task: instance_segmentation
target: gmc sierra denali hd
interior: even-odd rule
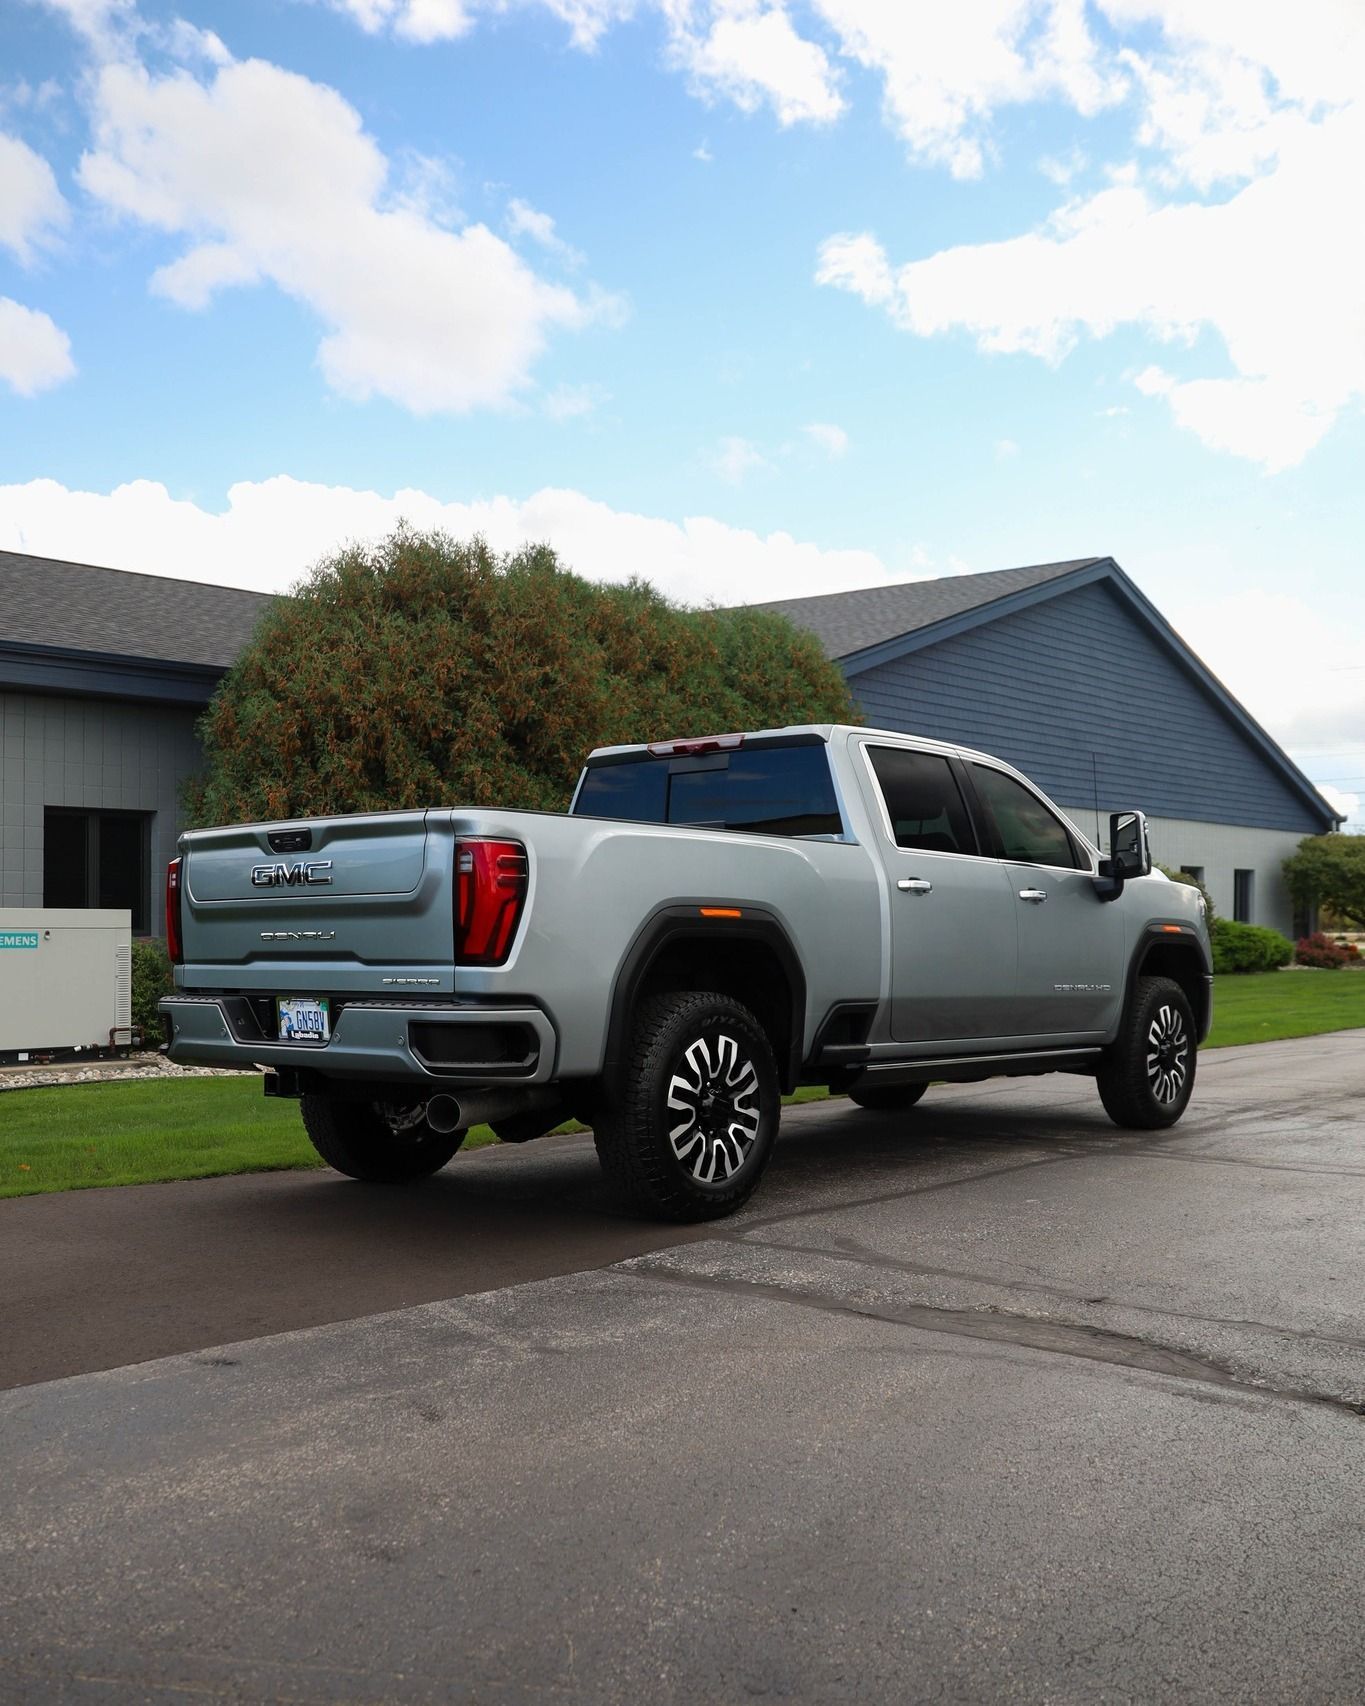
[[[1109,1117],[1126,1128],[1166,1128],[1186,1109],[1211,1015],[1211,956],[1201,894],[1153,871],[1141,812],[1114,813],[1106,858],[1025,776],[986,754],[872,728],[816,726],[597,749],[588,757],[568,814],[448,807],[188,831],[167,874],[167,933],[177,988],[160,1004],[172,1061],[263,1069],[266,1095],[300,1098],[305,1129],[326,1162],[359,1180],[416,1180],[447,1164],[472,1124],[487,1121],[504,1141],[527,1141],[574,1115],[592,1126],[602,1165],[641,1209],[667,1219],[707,1219],[733,1210],[753,1191],[774,1145],[782,1094],[803,1083],[828,1084],[868,1110],[909,1110],[931,1083],[1061,1071],[1094,1077]]]

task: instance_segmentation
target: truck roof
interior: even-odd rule
[[[669,737],[646,743],[631,743],[593,748],[586,761],[616,759],[635,754],[646,756],[664,756],[659,748],[716,741],[774,745],[819,740],[827,743],[837,736],[870,735],[898,742],[911,742],[926,749],[986,758],[990,755],[918,734],[843,724],[802,724],[770,729]]]

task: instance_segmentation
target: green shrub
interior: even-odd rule
[[[172,969],[163,943],[157,940],[133,940],[131,973],[132,995],[132,1023],[142,1031],[144,1040],[152,1046],[160,1044],[162,1030],[157,1004],[162,996],[171,993],[173,986]]]
[[[1211,931],[1214,969],[1215,973],[1271,971],[1290,963],[1294,950],[1289,940],[1276,930],[1220,919],[1214,923]]]

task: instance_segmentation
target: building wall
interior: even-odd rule
[[[1151,816],[1147,822],[1153,859],[1168,868],[1195,867],[1204,870],[1204,884],[1218,917],[1234,918],[1234,870],[1245,869],[1254,872],[1250,922],[1275,928],[1292,939],[1297,935],[1294,905],[1285,886],[1281,869],[1283,861],[1295,851],[1301,838],[1298,833]],[[1095,813],[1090,805],[1063,805],[1067,814],[1090,839],[1095,840]],[[1102,839],[1107,840],[1107,820],[1101,820]]]
[[[1100,811],[1136,808],[1161,819],[1292,832],[1295,838],[1327,830],[1326,805],[1320,818],[1163,647],[1110,586],[1093,583],[848,677],[869,724],[964,744],[996,754],[1029,775],[1055,799],[1091,802],[1098,791]]]
[[[153,930],[159,934],[161,874],[173,856],[178,823],[178,787],[185,778],[200,769],[203,761],[193,729],[198,713],[190,709],[61,696],[0,692],[0,906],[30,907],[43,905],[43,829],[45,807],[74,807],[154,813],[151,826],[150,916]]]

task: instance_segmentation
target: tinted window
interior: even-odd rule
[[[829,769],[827,749],[822,743],[670,758],[644,758],[589,768],[575,806],[576,815],[723,828],[746,832],[797,836],[841,834],[843,829]]]
[[[940,756],[906,749],[877,747],[870,750],[871,761],[884,799],[897,846],[933,852],[974,853],[977,849],[970,822],[948,759]]]
[[[1074,869],[1077,863],[1071,838],[1065,826],[1031,791],[1001,772],[985,766],[973,764],[971,770],[978,793],[995,826],[1003,858]]]

